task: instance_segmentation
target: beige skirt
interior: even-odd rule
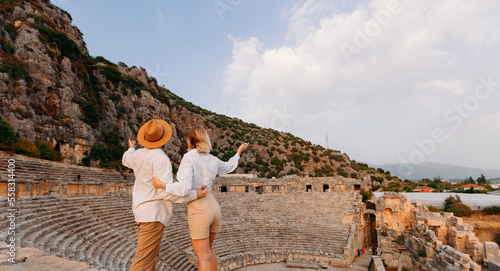
[[[188,223],[189,227],[190,238],[195,240],[208,238],[210,233],[219,233],[220,229],[221,211],[218,203],[211,192],[207,192],[207,194],[205,198],[195,200],[187,204]]]

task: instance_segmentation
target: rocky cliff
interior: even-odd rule
[[[65,163],[108,166],[118,166],[128,138],[134,138],[139,128],[148,120],[158,118],[167,120],[173,126],[173,137],[164,149],[176,167],[186,149],[185,137],[192,126],[199,125],[208,129],[214,144],[214,154],[225,160],[233,155],[238,144],[249,141],[253,146],[241,161],[237,173],[256,173],[265,177],[282,176],[288,174],[323,176],[341,175],[347,177],[360,177],[366,174],[378,174],[365,165],[350,161],[347,155],[312,144],[290,134],[261,128],[253,124],[214,113],[196,106],[158,85],[156,80],[148,75],[144,68],[130,67],[122,63],[114,64],[101,57],[90,57],[80,31],[73,25],[70,14],[54,6],[48,1],[0,0],[0,115],[11,124],[19,138],[32,142],[46,142],[62,153]]]

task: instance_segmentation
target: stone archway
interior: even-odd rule
[[[376,215],[374,210],[367,210],[363,212],[363,217],[365,222],[365,226],[364,230],[365,234],[364,245],[366,247],[377,247],[378,243],[377,239],[376,220]]]

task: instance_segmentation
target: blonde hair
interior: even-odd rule
[[[196,126],[189,133],[187,138],[188,150],[196,149],[198,153],[208,153],[213,150],[212,149],[210,138],[207,132],[204,128]]]

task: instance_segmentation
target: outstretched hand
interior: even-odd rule
[[[165,189],[165,183],[161,182],[158,178],[153,176],[153,183],[152,183],[155,189]]]
[[[204,198],[206,196],[207,190],[208,190],[206,185],[203,185],[196,189],[197,197],[197,199]]]
[[[241,155],[241,153],[245,151],[249,146],[249,143],[245,143],[241,145],[240,146],[238,149],[237,154],[240,155]]]
[[[137,144],[138,143],[134,140],[129,139],[128,142],[129,148],[136,148]]]

